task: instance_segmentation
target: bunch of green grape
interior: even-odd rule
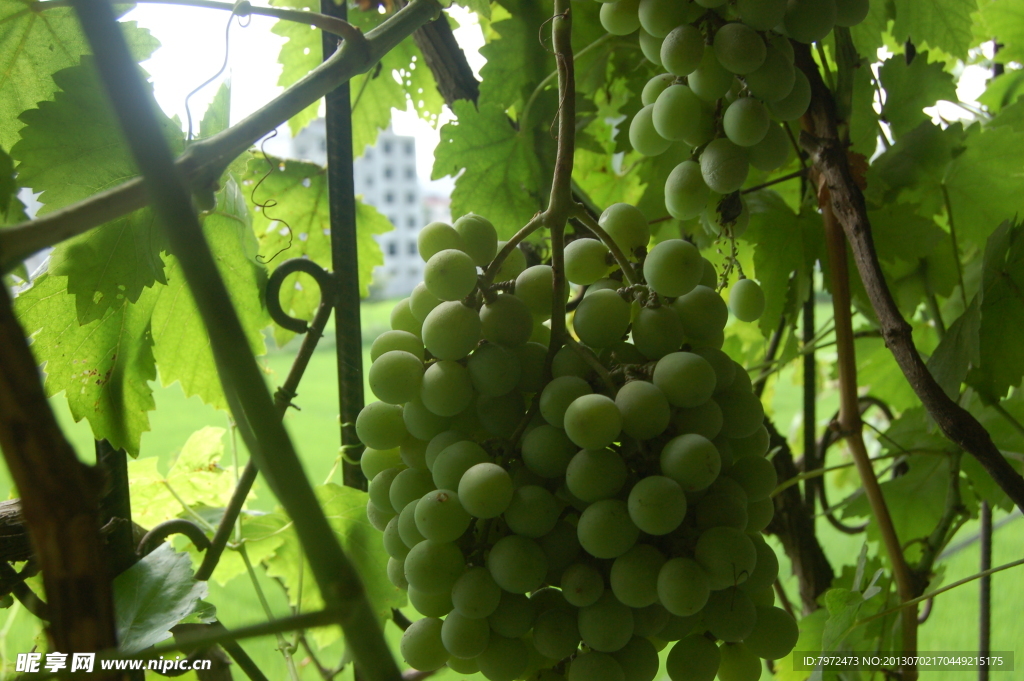
[[[741,236],[749,220],[745,207],[723,209],[722,197],[738,191],[746,181],[750,166],[769,173],[788,162],[791,144],[784,125],[803,116],[812,98],[808,78],[794,63],[793,41],[807,44],[824,39],[835,26],[850,27],[862,22],[870,9],[868,0],[600,0],[600,20],[609,33],[623,36],[638,33],[640,46],[646,59],[667,72],[650,80],[640,96],[643,107],[630,122],[628,134],[632,147],[642,155],[678,154],[680,162],[667,179],[665,190],[667,211],[681,221],[700,217],[705,228],[718,235],[724,226],[732,236]]]
[[[500,250],[494,227],[473,213],[450,225],[432,222],[419,234],[419,250],[426,263],[424,282],[393,308],[391,326],[372,343],[369,385],[377,399],[358,415],[356,432],[367,447],[360,464],[370,483],[367,513],[389,553],[388,576],[423,616],[409,625],[399,646],[406,663],[423,672],[447,666],[461,674],[480,673],[490,681],[541,678],[551,681],[653,681],[659,670],[659,651],[670,645],[666,671],[674,681],[745,681],[759,678],[762,662],[787,656],[797,640],[797,624],[773,602],[778,559],[761,534],[775,512],[770,495],[777,484],[761,402],[745,369],[721,351],[730,306],[740,320],[756,320],[765,306],[761,289],[749,278],[734,283],[729,307],[718,292],[715,269],[690,242],[665,240],[647,251],[651,233],[645,216],[632,205],[615,204],[598,221],[624,262],[613,259],[607,242],[579,237],[564,249],[565,278],[586,290],[568,324],[575,339],[549,351],[554,275],[550,265],[527,266],[523,251],[512,249],[490,284],[482,275]],[[624,278],[623,263],[635,274]]]

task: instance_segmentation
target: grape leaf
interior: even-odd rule
[[[984,93],[977,100],[993,112],[997,112],[1019,99],[1024,92],[1024,70],[1009,70],[990,80]]]
[[[895,20],[892,32],[897,41],[901,43],[909,39],[919,46],[923,43],[943,50],[957,57],[966,58],[968,49],[972,43],[972,23],[971,14],[978,9],[978,0],[931,0],[924,2],[917,0],[894,0],[895,10]]]
[[[278,62],[283,67],[276,85],[286,88],[292,85],[305,76],[322,62],[322,45],[320,31],[311,25],[282,20],[273,25],[272,32],[287,39],[280,49]],[[295,136],[319,115],[322,99],[318,99],[290,119],[288,123],[292,136]],[[319,12],[319,4],[303,1],[277,0],[270,3],[273,5]]]
[[[946,334],[927,362],[927,367],[949,398],[955,401],[959,398],[960,387],[966,378],[971,365],[977,367],[980,363],[979,330],[981,322],[979,300],[977,295],[971,302],[967,310],[951,324]]]
[[[150,429],[147,412],[155,408],[149,381],[156,379],[149,320],[157,295],[149,288],[134,305],[123,298],[106,309],[102,316],[85,324],[77,323],[74,296],[68,292],[68,278],[45,273],[15,299],[15,309],[23,328],[33,339],[32,349],[38,362],[46,364],[45,391],[51,397],[64,391],[75,422],[88,417],[96,439],[107,439],[115,448],[124,449],[133,456],[138,456],[141,433]]]
[[[1024,7],[1016,0],[984,0],[979,3],[980,22],[983,35],[992,36],[997,36],[1000,44],[999,61],[1003,62],[1016,61],[1024,61]]]
[[[1008,126],[1016,132],[1024,132],[1024,100],[1019,100],[1002,109],[997,116],[990,121],[990,127]],[[1021,83],[1024,84],[1024,78]],[[1024,73],[1023,69],[1020,73]]]
[[[489,0],[456,0],[455,4],[462,6],[472,11],[476,12],[485,18],[490,18],[491,14],[491,9]]]
[[[874,100],[876,92],[871,69],[867,67],[865,62],[860,67],[854,70],[850,123],[851,146],[854,151],[870,158],[875,152],[878,145],[879,128],[878,123],[878,115],[874,108]]]
[[[187,554],[176,553],[169,544],[164,543],[114,579],[114,598],[119,646],[119,651],[126,654],[136,653],[170,637],[170,629],[192,613],[200,599],[207,595],[207,584],[194,579],[191,562]]]
[[[936,190],[944,177],[946,169],[956,154],[962,150],[966,135],[961,125],[950,125],[944,129],[929,122],[925,122],[898,139],[891,147],[871,164],[867,175],[868,185],[867,193],[873,204],[881,206],[897,200],[917,201],[923,204],[923,214],[935,214],[943,209],[942,196]]]
[[[874,62],[876,57],[877,49],[883,45],[883,34],[887,29],[888,22],[892,17],[892,4],[885,2],[871,2],[868,14],[861,23],[849,29],[858,54]]]
[[[880,79],[886,93],[885,102],[882,108],[882,118],[890,124],[894,136],[898,138],[929,118],[922,109],[933,105],[939,100],[958,101],[952,74],[944,72],[942,62],[928,63],[928,51],[918,53],[909,66],[903,56],[894,56],[884,61],[879,70]]]
[[[525,106],[537,84],[541,82],[554,66],[553,56],[539,46],[537,27],[545,19],[538,3],[524,3],[517,1],[511,17],[493,23],[490,28],[498,35],[480,49],[480,53],[487,61],[481,70],[480,103],[499,105],[504,111],[518,102]]]
[[[207,109],[200,123],[198,138],[204,138],[210,137],[228,128],[230,124],[230,83],[226,81],[221,84]]]
[[[76,65],[82,55],[90,52],[87,40],[81,31],[74,11],[70,6],[41,9],[33,0],[0,0],[0,147],[10,149],[18,139],[18,132],[23,125],[18,115],[42,102],[51,99],[58,87],[50,76],[62,69]],[[145,29],[139,28],[135,22],[121,22],[120,27],[133,56],[138,62],[147,59],[159,46],[159,42]],[[124,7],[120,14],[130,8]]]
[[[529,137],[513,128],[504,111],[497,104],[480,105],[479,110],[469,101],[456,101],[452,108],[458,119],[442,127],[440,143],[436,150],[432,178],[439,179],[447,175],[457,178],[451,206],[452,215],[459,216],[474,211],[484,215],[497,227],[499,239],[508,239],[532,218],[537,211],[543,208],[546,198],[535,192],[541,181],[540,168]]]

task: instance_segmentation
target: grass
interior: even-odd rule
[[[284,420],[297,446],[305,471],[314,484],[323,484],[339,453],[338,399],[333,331],[329,331],[311,360],[295,401],[302,411],[290,410]],[[201,403],[198,398],[185,398],[177,384],[167,388],[155,387],[156,411],[150,414],[151,430],[142,437],[142,457],[158,457],[163,471],[192,432],[208,425],[227,427],[227,416]],[[978,581],[939,596],[929,620],[920,628],[921,651],[957,650],[968,651],[977,645]],[[1024,598],[1024,584],[1020,570],[1011,570],[993,577],[993,650],[1013,650],[1024,641],[1024,620],[1018,612]],[[219,605],[218,614],[228,628],[266,620],[248,579],[243,575],[222,586],[211,580],[208,600]],[[770,381],[766,398],[783,432],[799,433],[800,371],[794,364]],[[37,642],[38,622],[17,605],[0,616],[0,657],[11,660],[17,652],[27,652]],[[838,534],[822,518],[818,524],[819,536],[835,568],[856,561],[864,539]],[[271,680],[288,679],[288,673],[274,638],[245,641],[244,646]],[[92,460],[92,434],[86,422],[75,424],[61,395],[52,400],[58,419],[84,461]],[[1013,522],[996,531],[993,562],[994,566],[1019,558],[1024,539],[1024,522]],[[368,366],[368,342],[387,328],[391,301],[364,303],[362,310],[364,366]],[[944,560],[943,584],[977,573],[979,562],[977,541]],[[278,386],[285,378],[298,345],[295,341],[261,359],[271,386]],[[276,582],[260,576],[260,583],[276,617],[288,613],[284,593]],[[818,409],[819,419],[828,420],[837,404],[833,390],[825,384]],[[975,672],[928,672],[929,681],[958,681],[977,677]],[[797,584],[780,549],[784,586],[793,598],[797,593]],[[258,484],[255,507],[271,509],[276,503],[268,489]],[[339,642],[321,656],[326,666],[335,665],[344,651]],[[12,488],[5,470],[0,472],[0,494],[8,495]],[[956,541],[977,533],[976,522],[963,527]],[[391,624],[385,629],[396,650],[400,632]],[[303,668],[302,679],[320,678],[313,668]],[[306,656],[300,648],[295,657],[300,660]],[[869,546],[870,554],[877,554],[879,547]],[[823,350],[820,361],[828,362]],[[191,674],[179,678],[189,681]]]

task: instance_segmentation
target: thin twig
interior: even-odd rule
[[[616,390],[616,385],[609,372],[600,362],[590,349],[583,346],[576,341],[567,333],[564,338],[565,345],[569,347],[585,361],[598,375],[613,397]]]
[[[514,249],[535,231],[543,225],[543,213],[538,213],[505,244],[488,266],[482,277],[482,285],[486,286],[492,283],[494,277],[500,269],[504,262]]]
[[[941,188],[947,216],[947,220],[950,230],[950,236],[954,259],[956,266],[958,279],[964,310],[966,311],[968,304],[961,263],[956,230],[948,189],[945,183],[941,183]]]

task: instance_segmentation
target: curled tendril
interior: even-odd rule
[[[268,166],[267,171],[253,187],[250,196],[251,202],[262,211],[263,215],[270,223],[279,222],[288,232],[288,243],[268,258],[260,254],[256,256],[257,261],[263,264],[268,264],[280,255],[291,248],[294,240],[294,234],[290,225],[282,219],[272,218],[267,212],[278,205],[278,200],[271,198],[261,203],[255,199],[255,193],[262,184],[275,170],[275,166],[270,160],[265,150],[265,143],[278,135],[276,128],[262,140],[260,147],[262,155]]]
[[[230,49],[229,39],[231,23],[237,16],[240,28],[247,28],[251,22],[251,5],[248,0],[244,0],[234,6],[229,16],[226,24],[224,41],[225,49],[223,62],[219,70],[212,76],[185,96],[185,108],[188,128],[186,140],[191,142],[194,138],[193,131],[193,121],[189,104],[189,100],[197,93],[222,75],[226,69],[229,61]],[[248,20],[242,23],[244,17]]]

